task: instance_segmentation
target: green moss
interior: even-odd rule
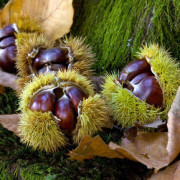
[[[180,3],[176,0],[158,0],[156,1],[152,0],[146,1],[148,0],[115,0],[111,1],[107,0],[75,0],[74,2],[75,12],[74,23],[72,27],[72,33],[76,35],[87,36],[86,42],[91,44],[94,48],[94,51],[97,55],[98,61],[95,66],[98,72],[102,72],[106,70],[113,70],[117,68],[121,68],[131,60],[139,47],[144,43],[154,42],[164,46],[169,49],[176,58],[180,58],[180,38],[179,34],[180,10]]]

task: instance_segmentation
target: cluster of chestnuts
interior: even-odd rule
[[[32,20],[28,19],[23,28],[15,24],[9,25],[0,30],[0,68],[6,72],[15,73],[17,68],[18,72],[19,82],[22,92],[19,96],[20,100],[21,118],[18,128],[23,142],[31,146],[35,149],[45,150],[47,152],[52,152],[68,143],[67,137],[71,136],[72,141],[76,143],[80,141],[85,135],[94,135],[97,131],[101,131],[103,127],[109,127],[109,117],[113,117],[116,122],[124,127],[132,126],[134,122],[138,120],[140,124],[152,123],[157,116],[166,116],[180,83],[180,71],[178,65],[165,50],[156,45],[145,46],[140,52],[137,59],[131,62],[117,75],[108,76],[100,79],[99,84],[103,83],[101,95],[94,93],[94,87],[89,79],[93,74],[92,64],[96,61],[90,47],[85,45],[83,39],[71,38],[65,42],[59,40],[55,42],[51,43],[44,37],[43,32],[35,22],[33,31],[28,30],[28,23]],[[24,32],[18,28],[27,30]]]
[[[161,87],[157,79],[153,73],[152,73],[150,65],[145,58],[142,59],[133,61],[124,68],[123,69],[120,73],[118,80],[124,88],[126,88],[132,92],[136,97],[145,102],[156,107],[162,107],[163,101],[163,92]]]
[[[29,109],[33,111],[48,112],[52,112],[53,115],[56,116],[56,119],[59,119],[58,124],[61,130],[66,131],[70,131],[74,130],[77,121],[78,111],[78,107],[80,102],[87,98],[87,94],[77,87],[73,86],[67,86],[69,87],[59,88],[47,89],[37,93],[30,102]]]
[[[14,73],[16,72],[15,63],[15,58],[17,50],[15,43],[15,33],[17,33],[17,28],[15,24],[12,24],[0,29],[0,68],[5,71],[12,73]]]
[[[107,127],[109,123],[109,115],[108,110],[104,101],[99,94],[95,94],[93,85],[91,83],[86,77],[81,75],[74,70],[69,70],[67,71],[59,71],[56,73],[50,73],[42,74],[38,76],[33,78],[32,82],[29,82],[24,88],[20,97],[20,107],[22,114],[19,126],[20,133],[22,142],[23,142],[31,146],[35,149],[38,148],[47,152],[55,151],[60,147],[66,145],[68,141],[66,137],[70,137],[74,143],[78,143],[86,134],[91,136],[104,127]]]

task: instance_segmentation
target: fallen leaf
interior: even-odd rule
[[[167,122],[168,130],[168,138],[167,151],[169,152],[170,162],[172,162],[180,152],[180,142],[179,144],[180,136],[180,86],[178,90],[178,91],[174,100],[171,106],[171,108],[168,114],[168,124]]]
[[[167,137],[167,133],[154,133],[138,132],[138,134],[135,139],[135,140],[134,144],[125,138],[120,146],[112,142],[110,142],[108,146],[103,140],[102,140],[100,136],[97,136],[93,138],[91,137],[84,137],[78,146],[75,150],[69,152],[68,155],[69,155],[71,160],[78,160],[82,161],[86,159],[91,159],[95,157],[93,156],[97,156],[109,158],[126,158],[131,160],[134,161],[140,162],[145,165],[149,168],[156,168],[157,170],[169,164],[168,152],[166,151]],[[123,142],[126,141],[126,143]]]
[[[73,16],[74,12],[72,4],[72,0],[10,0],[6,5],[2,11],[0,11],[0,27],[3,27],[9,24],[16,22],[16,16],[21,13],[27,15],[34,17],[39,19],[41,23],[44,30],[46,36],[50,39],[56,39],[62,37],[62,36],[70,31],[70,28],[73,22]]]
[[[5,92],[5,90],[4,86],[0,85],[0,94],[2,94],[2,96]]]
[[[14,135],[15,133],[18,137],[19,135],[19,134],[17,130],[18,125],[20,117],[20,115],[16,114],[13,114],[9,115],[0,115],[0,123],[2,126],[10,131],[14,132]]]
[[[6,72],[0,71],[0,78],[1,76],[0,81],[0,85],[5,87],[9,87],[15,90],[16,91],[20,90],[19,89],[19,87],[17,83],[17,78],[18,80],[17,76],[14,75]]]
[[[153,174],[150,179],[151,180],[179,180],[180,178],[180,161],[178,161],[169,166],[164,170],[157,173],[158,174]]]
[[[100,136],[97,136],[93,138],[89,136],[85,136],[81,141],[78,147],[74,150],[69,152],[68,155],[70,155],[70,159],[72,160],[76,159],[75,160],[83,161],[85,159],[91,159],[95,157],[93,156],[98,156],[103,157],[114,158],[119,157],[121,156],[113,150],[110,149],[106,143],[102,140]],[[122,158],[124,157],[122,156],[120,157]]]

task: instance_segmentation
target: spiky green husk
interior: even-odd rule
[[[163,118],[167,118],[168,110],[169,112],[172,103],[175,97],[177,90],[180,85],[180,72],[179,63],[175,62],[175,59],[172,58],[169,52],[164,49],[163,47],[159,47],[159,45],[155,44],[150,44],[152,45],[147,45],[140,49],[140,51],[138,54],[138,58],[148,57],[145,59],[147,59],[151,66],[152,70],[161,86],[163,91],[163,100],[164,98],[163,105],[164,110],[163,113]]]
[[[73,58],[73,59],[70,58],[69,60],[71,64],[72,69],[74,69],[78,71],[81,74],[87,77],[90,77],[94,75],[94,71],[93,68],[92,68],[95,62],[95,54],[93,54],[92,49],[89,45],[84,44],[85,38],[84,39],[80,37],[69,37],[71,38],[66,38],[65,41],[64,41],[60,43],[62,47],[70,47]]]
[[[93,96],[95,92],[94,93],[94,88],[90,81],[89,82],[88,78],[79,74],[78,74],[76,70],[69,70],[65,71],[58,71],[57,76],[58,79],[60,76],[60,81],[68,82],[72,82],[76,83],[80,86],[84,88],[83,89],[89,94],[87,95]]]
[[[73,133],[73,138],[75,143],[77,143],[83,138],[81,137],[88,136],[86,135],[92,136],[99,131],[102,131],[102,128],[107,126],[108,125],[110,121],[109,112],[105,103],[104,99],[98,94],[94,95],[96,96],[91,96],[87,99],[83,101],[81,106],[80,107],[81,113],[78,119],[78,121],[76,127],[76,128]]]
[[[27,16],[22,14],[16,17],[16,23],[19,31],[22,32],[31,33],[35,32],[38,33],[42,33],[43,31],[42,26],[41,28],[41,24],[38,19],[36,19],[33,17]]]
[[[65,146],[67,144],[67,140],[64,135],[58,128],[57,123],[53,120],[52,116],[50,112],[45,113],[34,111],[28,110],[24,113],[22,113],[21,121],[20,121],[18,129],[20,130],[20,136],[22,136],[21,141],[29,146],[33,147],[33,149],[40,149],[41,151],[52,152],[57,151],[58,148],[61,147]]]
[[[114,120],[116,121],[118,125],[120,124],[124,127],[126,127],[133,126],[135,121],[139,121],[140,124],[143,124],[152,123],[157,116],[162,114],[159,108],[156,109],[152,106],[137,98],[133,95],[131,91],[129,91],[121,86],[121,85],[116,83],[117,78],[115,74],[111,76],[107,76],[106,79],[105,83],[103,86],[103,90],[102,92],[103,96],[106,100],[109,108]]]
[[[21,141],[26,144],[33,147],[35,149],[39,148],[40,150],[44,150],[47,152],[54,152],[60,147],[64,146],[67,142],[67,141],[64,135],[58,127],[54,119],[54,116],[49,112],[45,113],[33,111],[29,110],[29,103],[31,99],[37,91],[43,88],[50,87],[56,87],[60,86],[63,87],[71,83],[75,83],[82,87],[86,93],[90,96],[87,100],[83,101],[82,108],[82,113],[80,117],[80,122],[83,126],[77,129],[81,130],[78,133],[75,142],[79,141],[84,135],[92,135],[106,125],[108,118],[108,112],[105,105],[104,101],[101,100],[99,95],[94,96],[94,92],[93,87],[86,77],[79,75],[75,70],[69,71],[59,71],[56,75],[55,73],[42,75],[33,78],[31,82],[27,83],[22,92],[20,96],[20,101],[21,119],[18,128],[18,132],[19,130],[21,137],[22,135]]]
[[[18,75],[19,77],[18,82],[21,89],[23,88],[25,83],[29,82],[32,77],[30,75],[30,66],[32,66],[32,63],[30,57],[29,59],[28,57],[28,53],[30,53],[34,50],[32,49],[37,49],[37,50],[42,48],[44,49],[49,48],[53,46],[53,43],[49,41],[45,38],[43,34],[36,33],[27,33],[21,32],[23,33],[18,33],[17,36],[16,42],[17,48],[16,63],[16,67],[18,71]],[[29,60],[29,63],[27,59],[27,57]]]

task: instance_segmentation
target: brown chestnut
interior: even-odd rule
[[[68,60],[68,51],[65,49],[51,48],[53,49],[49,49],[41,51],[35,58],[33,65],[36,70],[38,70],[42,68],[45,64],[66,64],[66,63]]]
[[[3,27],[5,28],[0,29],[0,40],[4,39],[5,38],[10,36],[14,36],[14,32],[15,34],[17,32],[16,28],[17,28],[15,24],[10,24],[10,25]]]
[[[16,31],[17,28],[15,24],[12,24],[5,27],[0,30],[0,68],[5,71],[12,73],[16,72],[15,65],[15,58],[17,49],[15,45],[15,39],[14,35]]]
[[[76,111],[77,113],[78,111],[78,106],[81,100],[82,102],[83,98],[87,98],[87,95],[82,91],[78,88],[74,86],[70,86],[66,88],[66,94],[68,95],[71,100]]]
[[[8,72],[11,72],[12,73],[16,71],[15,66],[15,59],[14,61],[16,54],[17,50],[16,46],[12,45],[14,46],[9,46],[3,49],[0,49],[0,67],[4,70]]]
[[[59,70],[63,70],[67,68],[63,65],[61,64],[49,64],[51,65],[46,64],[45,67],[42,68],[38,70],[38,74],[42,74],[49,73],[57,72]]]
[[[163,103],[163,94],[162,89],[158,81],[155,77],[153,73],[151,71],[150,64],[145,60],[147,59],[140,59],[142,60],[137,60],[133,61],[126,66],[121,72],[118,79],[121,84],[122,84],[123,88],[128,88],[126,89],[131,90],[134,95],[143,101],[151,105],[153,105],[156,107],[161,107]]]
[[[76,115],[75,110],[72,103],[69,98],[65,95],[59,99],[58,100],[56,104],[55,111],[55,116],[57,116],[61,121],[59,123],[60,128],[63,130],[73,130],[75,126],[75,120],[76,122],[75,113]]]
[[[161,107],[163,102],[163,93],[161,88],[157,80],[154,76],[151,76],[144,78],[141,82],[135,85],[132,86],[134,87],[133,91],[132,91],[135,96],[142,100],[147,102],[147,103],[155,106],[156,107]]]
[[[39,92],[34,98],[35,99],[32,99],[29,106],[32,111],[36,111],[47,112],[49,111],[54,112],[55,97],[54,93],[53,93],[50,91],[41,91],[43,92]]]
[[[5,48],[12,45],[15,45],[15,39],[12,35],[11,37],[8,37],[0,41],[0,48]]]
[[[131,62],[124,68],[123,69],[120,73],[119,77],[119,81],[121,82],[130,81],[136,76],[139,74],[146,72],[150,72],[151,71],[150,68],[150,64],[145,60],[147,59],[142,59],[140,60],[135,60]]]

